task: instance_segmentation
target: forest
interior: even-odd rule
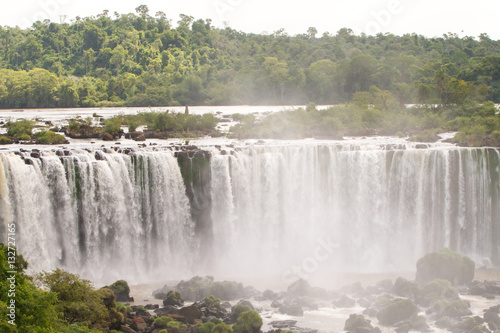
[[[401,105],[410,103],[450,105],[459,105],[471,100],[481,102],[485,100],[500,102],[500,42],[490,39],[487,34],[460,38],[451,32],[435,39],[413,34],[398,36],[392,34],[356,35],[349,28],[342,28],[334,34],[325,33],[320,36],[313,26],[302,34],[291,36],[283,29],[267,34],[244,33],[228,27],[215,28],[210,19],[198,19],[183,14],[175,24],[164,12],[150,13],[146,4],[136,7],[136,12],[127,14],[111,13],[107,10],[95,16],[74,19],[69,23],[38,21],[29,29],[0,26],[0,108],[92,107],[99,106],[247,105],[302,104],[334,104],[345,103],[369,93],[371,87],[391,93],[395,101]]]

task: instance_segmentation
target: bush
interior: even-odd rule
[[[19,137],[20,135],[24,135],[31,136],[32,134],[32,130],[35,123],[34,121],[30,120],[19,120],[15,122],[9,122],[6,124],[7,130],[7,134],[16,138],[20,139]]]
[[[108,288],[110,289],[114,292],[117,301],[128,302],[126,301],[131,301],[131,299],[129,295],[130,291],[128,284],[125,280],[118,280],[111,285],[104,288]]]
[[[4,136],[0,137],[0,144],[8,144],[12,143],[11,139],[8,138]]]
[[[121,117],[116,117],[109,119],[105,120],[105,122],[104,131],[107,133],[115,133],[119,132],[121,128],[121,124],[122,120]]]
[[[42,131],[35,134],[35,135],[38,139],[38,141],[42,144],[61,144],[66,142],[66,140],[64,136],[59,134],[57,134],[51,131]]]
[[[236,324],[233,325],[234,332],[239,333],[256,333],[260,332],[260,328],[261,328],[263,323],[262,319],[257,311],[252,310],[241,313],[238,318]]]
[[[418,260],[417,265],[416,281],[422,285],[435,279],[442,279],[447,280],[453,284],[459,284],[461,285],[470,283],[473,280],[475,271],[475,264],[469,257],[463,256],[447,248],[442,249],[428,254]]]
[[[215,323],[211,322],[205,322],[207,323],[199,324],[194,325],[197,326],[199,331],[199,333],[211,333],[214,328],[216,325]]]
[[[246,312],[252,310],[249,306],[240,304],[233,306],[231,312],[231,317],[233,321],[236,321],[240,314],[244,312]]]
[[[159,329],[163,328],[167,328],[169,323],[173,320],[171,317],[163,316],[159,317],[154,321],[154,328],[158,328]]]
[[[25,141],[29,141],[31,140],[31,136],[26,134],[19,134],[21,135],[17,135],[16,137],[18,140]]]
[[[233,329],[229,326],[223,323],[220,323],[215,326],[211,332],[212,333],[233,333]],[[283,332],[282,330],[281,332]]]

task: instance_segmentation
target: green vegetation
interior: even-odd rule
[[[56,308],[62,315],[63,320],[71,324],[73,323],[89,321],[93,324],[100,323],[104,323],[108,316],[108,312],[102,300],[101,294],[94,289],[90,281],[81,279],[77,275],[58,269],[57,269],[52,272],[43,272],[37,278],[41,285],[57,295],[58,302]]]
[[[35,136],[38,140],[39,143],[44,144],[61,144],[66,142],[66,140],[64,136],[59,134],[57,134],[51,131],[40,131],[35,134]]]
[[[414,34],[399,36],[391,34],[363,35],[357,36],[348,28],[342,28],[334,34],[326,33],[319,37],[309,29],[307,33],[290,36],[282,29],[266,35],[240,32],[229,27],[221,29],[213,27],[210,20],[195,19],[182,14],[175,27],[162,11],[152,15],[147,7],[143,5],[136,8],[136,13],[110,15],[107,9],[98,15],[84,18],[77,17],[71,24],[46,21],[35,22],[29,30],[3,26],[0,31],[0,108],[121,106],[211,105],[258,104],[338,104],[361,98],[373,85],[384,91],[391,91],[396,103],[461,104],[470,99],[500,101],[500,43],[483,34],[477,38],[468,36],[462,38],[450,33],[434,39]]]
[[[257,311],[251,310],[250,311],[242,312],[239,316],[236,322],[237,323],[233,325],[233,329],[235,333],[256,333],[260,332],[260,328],[261,328],[263,323],[262,319]]]
[[[154,323],[154,327],[160,329],[169,327],[168,326],[168,325],[173,319],[169,317],[165,316],[162,316],[155,319]]]
[[[27,141],[28,140],[29,140],[32,134],[32,130],[35,122],[31,120],[26,120],[22,119],[14,122],[9,122],[6,124],[7,132],[8,135],[22,140],[26,140],[24,138],[28,137]]]

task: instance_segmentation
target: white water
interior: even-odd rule
[[[444,146],[437,148],[388,151],[377,145],[361,145],[309,142],[298,142],[293,144],[261,146],[253,145],[225,149],[230,153],[224,156],[216,148],[208,148],[212,153],[210,168],[211,173],[212,235],[196,234],[184,185],[176,159],[170,150],[137,150],[128,156],[111,150],[101,151],[71,150],[71,156],[61,157],[50,151],[45,151],[40,159],[33,158],[34,165],[26,165],[20,156],[10,153],[0,154],[0,231],[4,236],[7,223],[16,222],[18,248],[35,271],[62,267],[96,281],[112,282],[122,278],[134,282],[187,278],[196,273],[238,278],[257,277],[277,279],[284,285],[301,276],[313,282],[327,280],[333,274],[340,272],[363,272],[412,271],[419,257],[427,252],[446,246],[472,256],[480,266],[499,259],[499,153],[492,149],[462,149]],[[213,235],[213,244],[207,248],[199,248],[200,239]]]

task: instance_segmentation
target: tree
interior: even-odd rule
[[[69,323],[83,322],[100,323],[107,319],[108,315],[107,309],[102,300],[101,294],[94,289],[91,282],[80,278],[79,276],[60,269],[57,269],[51,272],[43,272],[38,275],[37,279],[43,287],[56,294],[58,301],[57,308],[63,315],[63,319]]]

